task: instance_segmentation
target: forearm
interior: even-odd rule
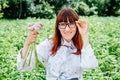
[[[88,33],[87,33],[83,35],[82,34],[83,45],[82,54],[81,55],[82,59],[81,60],[81,64],[82,68],[89,68],[87,69],[91,68],[94,68],[98,66],[98,62],[95,55],[94,56],[94,52],[90,44],[89,45]]]
[[[87,46],[82,49],[81,60],[81,67],[84,69],[90,69],[98,67],[98,62],[95,55],[94,56],[94,52],[90,44],[87,45],[89,46]]]
[[[87,32],[86,34],[82,35],[81,34],[83,42],[83,46],[84,48],[88,46],[89,45],[88,34]]]
[[[20,53],[21,54],[21,58],[23,58],[24,59],[29,48],[29,45],[27,41],[26,41],[23,48],[22,49]]]
[[[23,66],[23,65],[25,58],[20,58],[22,57],[21,54],[22,49],[18,52],[17,59],[17,69],[20,71],[24,71],[28,70],[33,69],[34,65],[34,55],[32,55],[30,66],[27,65],[29,59],[27,59],[31,56],[27,55],[29,56],[27,57],[25,66]]]

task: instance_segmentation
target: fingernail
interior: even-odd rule
[[[77,23],[79,21],[74,21]]]

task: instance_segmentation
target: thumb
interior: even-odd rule
[[[76,27],[77,25],[78,29],[81,29],[81,27],[78,21],[74,21],[76,22]]]

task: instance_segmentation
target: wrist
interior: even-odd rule
[[[83,34],[81,34],[81,36],[82,38],[87,37],[88,37],[88,32],[87,32]]]
[[[22,58],[24,59],[27,51],[28,51],[29,46],[30,44],[26,41],[23,47],[24,48],[22,48],[20,53]]]
[[[89,45],[88,33],[80,36],[82,36],[83,43],[83,47],[85,47]]]
[[[28,47],[29,47],[30,43],[28,40],[26,40],[24,46],[25,48],[25,46]]]

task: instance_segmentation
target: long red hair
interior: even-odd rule
[[[51,55],[55,55],[57,51],[61,45],[61,40],[62,36],[58,28],[59,22],[67,22],[69,18],[69,22],[74,22],[79,20],[79,16],[78,15],[73,9],[69,8],[65,8],[61,10],[58,14],[56,20],[54,34],[53,39],[52,37],[53,42],[53,46],[51,50]],[[77,49],[78,50],[74,53],[72,53],[78,55],[81,54],[81,51],[83,44],[81,36],[78,30],[78,27],[76,33],[74,36],[72,40],[74,45]]]

